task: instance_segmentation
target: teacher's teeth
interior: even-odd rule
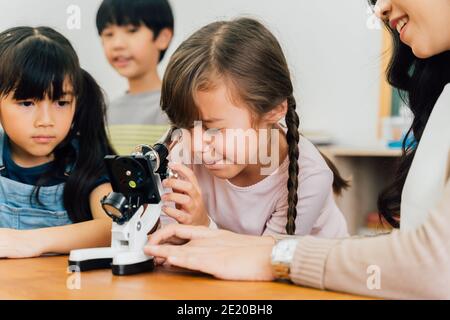
[[[408,22],[409,21],[408,17],[405,17],[400,20],[399,21],[397,24],[396,28],[399,33],[400,33],[403,28]]]

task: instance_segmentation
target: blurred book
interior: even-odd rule
[[[393,229],[390,225],[384,218],[380,217],[379,213],[377,212],[371,212],[367,215],[365,225],[359,230],[358,234],[361,235],[370,236],[382,234],[390,233]]]

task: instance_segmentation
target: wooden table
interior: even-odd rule
[[[303,288],[291,284],[270,282],[238,282],[217,280],[206,275],[173,268],[159,267],[153,272],[149,273],[122,277],[113,276],[110,270],[100,270],[78,274],[68,272],[66,256],[59,256],[30,259],[16,260],[0,260],[0,299],[37,299],[41,300],[54,299],[134,299],[138,300],[147,299],[168,299],[172,300],[185,299],[195,300],[200,299],[231,299],[235,300],[252,299],[362,299],[362,298],[345,294],[335,293]],[[76,288],[79,283],[80,289],[69,289]]]

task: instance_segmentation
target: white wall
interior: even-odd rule
[[[285,51],[293,73],[303,130],[321,130],[329,132],[338,142],[348,144],[375,144],[380,70],[380,54],[381,32],[367,28],[368,17],[366,0],[201,0],[171,0],[176,20],[176,35],[167,56],[169,56],[183,39],[203,25],[217,19],[225,19],[241,15],[259,18],[266,23],[279,39]],[[118,76],[105,61],[95,27],[95,15],[101,0],[0,0],[0,29],[18,25],[47,25],[55,28],[64,34],[71,40],[79,54],[82,65],[93,74],[112,99],[126,90],[126,82]],[[68,15],[66,10],[73,3],[81,8],[81,30],[69,30],[66,25]],[[160,64],[162,73],[168,61],[168,57]]]

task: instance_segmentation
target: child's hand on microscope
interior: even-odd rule
[[[205,206],[203,200],[200,187],[196,178],[192,170],[184,165],[175,163],[169,163],[169,168],[177,173],[182,179],[168,178],[163,181],[163,188],[171,188],[174,192],[163,194],[162,199],[165,204],[162,209],[164,213],[178,221],[180,224],[209,226],[210,220]],[[167,202],[175,202],[175,208],[167,206]]]

